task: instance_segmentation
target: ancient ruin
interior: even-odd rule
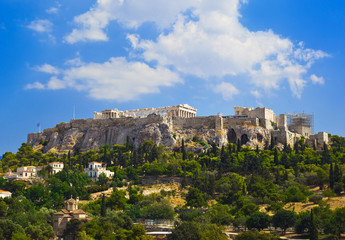
[[[281,149],[285,144],[293,147],[298,140],[304,137],[308,145],[319,149],[329,142],[328,133],[324,132],[313,134],[313,116],[306,114],[284,114],[276,115],[273,110],[263,107],[259,108],[234,107],[235,114],[227,116],[219,114],[212,116],[196,116],[196,109],[186,104],[181,104],[176,106],[157,108],[150,108],[124,111],[120,111],[116,109],[99,112],[94,112],[94,119],[86,119],[72,120],[68,123],[61,123],[50,129],[46,129],[41,133],[32,133],[28,135],[28,143],[35,148],[46,152],[67,153],[77,147],[84,151],[98,148],[104,145],[124,144],[128,140],[137,147],[146,140],[152,140],[155,144],[170,147],[179,146],[182,140],[197,138],[201,142],[208,144],[214,143],[220,146],[240,141],[242,145],[262,148],[266,145],[273,143]],[[203,148],[202,146],[196,147],[190,151],[197,151]],[[48,142],[45,146],[41,145],[42,142]]]
[[[146,117],[151,114],[155,114],[163,116],[172,117],[177,116],[175,117],[189,118],[196,117],[196,115],[197,109],[196,109],[192,107],[187,104],[178,104],[180,105],[166,107],[154,108],[148,108],[131,110],[121,111],[115,108],[112,110],[108,109],[104,110],[101,112],[94,112],[94,119],[107,119],[112,118],[131,117],[138,118],[142,117]]]

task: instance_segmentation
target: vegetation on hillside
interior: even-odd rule
[[[27,144],[22,144],[17,153],[5,153],[0,162],[0,172],[15,171],[18,166],[45,166],[50,162],[60,161],[64,163],[64,170],[53,176],[49,167],[44,167],[40,174],[40,178],[31,182],[9,181],[0,177],[0,189],[13,192],[13,197],[0,200],[0,239],[34,239],[51,239],[54,235],[52,228],[52,214],[62,208],[66,199],[78,197],[82,200],[89,200],[91,193],[98,192],[113,187],[113,191],[110,196],[89,202],[81,207],[94,219],[88,222],[76,220],[70,221],[64,235],[71,239],[149,239],[142,225],[132,224],[139,219],[168,219],[176,221],[171,239],[224,239],[222,232],[225,226],[233,226],[234,228],[252,230],[239,235],[237,239],[277,239],[277,235],[260,233],[264,228],[273,227],[283,234],[292,227],[295,232],[309,234],[314,239],[318,239],[318,233],[333,235],[338,238],[345,232],[345,207],[332,210],[321,197],[341,196],[344,192],[345,180],[345,138],[333,135],[331,146],[324,145],[323,150],[316,150],[306,145],[303,138],[295,144],[294,148],[287,146],[281,151],[275,147],[267,144],[264,150],[247,148],[240,143],[219,147],[214,144],[210,146],[205,145],[205,151],[198,154],[187,152],[185,148],[189,141],[183,141],[180,148],[171,151],[162,146],[157,146],[151,141],[146,141],[136,149],[129,141],[124,145],[104,146],[97,150],[82,152],[77,148],[68,154],[59,156],[52,153],[44,154],[39,151],[35,151]],[[143,196],[141,189],[141,182],[144,177],[163,175],[181,178],[181,193],[186,201],[185,206],[172,206],[166,193]],[[84,174],[84,170],[92,160],[106,163],[109,170],[115,173],[114,178],[108,180],[103,174],[97,182],[93,182]],[[309,201],[319,204],[311,211],[298,213],[284,209],[283,206],[289,203]],[[321,190],[317,192],[309,190],[316,187]],[[117,190],[123,186],[126,190]]]

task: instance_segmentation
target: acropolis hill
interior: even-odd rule
[[[234,107],[235,114],[230,116],[224,116],[220,113],[214,116],[197,116],[197,109],[185,104],[175,106],[156,108],[149,108],[123,111],[106,109],[101,112],[94,112],[94,118],[73,120],[68,123],[61,123],[52,128],[46,129],[41,133],[30,133],[27,140],[30,145],[37,149],[41,148],[45,152],[51,152],[66,153],[78,146],[82,151],[99,148],[104,145],[124,144],[129,139],[136,147],[146,140],[153,140],[155,144],[170,147],[179,146],[183,138],[186,142],[196,136],[198,141],[210,144],[214,143],[220,146],[230,143],[236,143],[239,139],[244,146],[263,148],[265,144],[272,143],[281,148],[285,143],[291,146],[303,136],[304,136],[308,145],[317,148],[323,147],[324,143],[328,144],[328,135],[325,131],[312,135],[313,116],[305,114],[284,114],[276,115],[270,108],[258,108]]]

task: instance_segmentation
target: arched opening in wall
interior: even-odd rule
[[[263,137],[259,132],[257,135],[257,141],[261,143],[263,141]]]
[[[231,129],[228,133],[228,142],[231,143],[236,143],[237,141],[237,136],[235,131],[233,130],[235,129]]]
[[[248,134],[243,134],[241,137],[241,144],[244,145],[249,141],[249,139],[247,135]]]

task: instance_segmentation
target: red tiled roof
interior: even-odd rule
[[[0,189],[0,193],[10,193],[12,192],[1,190]]]
[[[72,214],[86,214],[85,211],[81,210],[83,209],[78,209],[73,211],[72,210]]]

